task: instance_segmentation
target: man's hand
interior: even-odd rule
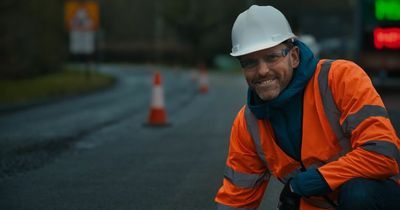
[[[280,210],[298,210],[300,207],[300,200],[301,196],[293,192],[292,191],[290,185],[290,180],[284,187],[280,194],[278,208]]]
[[[317,196],[322,196],[330,192],[331,192],[331,190],[324,178],[317,169],[309,169],[307,170],[302,172],[290,179],[290,185],[292,188],[292,192],[294,192],[304,197]]]

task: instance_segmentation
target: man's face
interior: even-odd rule
[[[296,46],[290,49],[284,44],[281,44],[274,47],[244,55],[239,59],[241,63],[247,83],[258,95],[262,100],[267,101],[274,99],[281,93],[283,89],[287,87],[293,76],[293,69],[297,67],[299,63],[299,51]]]

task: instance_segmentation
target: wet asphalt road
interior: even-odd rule
[[[116,86],[103,91],[39,106],[0,116],[0,209],[215,209],[213,198],[221,183],[228,144],[231,123],[236,113],[244,103],[246,86],[241,75],[232,75],[214,74],[210,75],[210,91],[206,94],[198,94],[197,85],[190,73],[184,73],[178,69],[162,72],[167,114],[171,126],[160,128],[154,128],[142,126],[147,120],[151,91],[152,73],[155,68],[147,66],[103,66],[100,70],[117,76],[120,81]],[[388,108],[395,126],[399,128],[400,101],[397,92],[385,91],[382,96]],[[260,209],[273,209],[276,205],[276,197],[282,186],[274,180],[270,184]]]
[[[231,123],[236,113],[243,103],[245,91],[243,79],[239,76],[229,76],[215,75],[211,77],[209,93],[203,95],[198,93],[196,84],[192,79],[190,74],[175,70],[162,72],[166,109],[171,126],[163,128],[143,127],[148,115],[152,83],[152,68],[144,66],[131,68],[127,66],[109,66],[101,69],[116,75],[121,81],[113,88],[90,95],[79,97],[44,105],[5,115],[0,116],[0,153],[1,157],[0,190],[0,209],[213,209],[215,205],[213,199],[222,179]]]

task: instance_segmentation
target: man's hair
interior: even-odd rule
[[[283,42],[281,43],[285,45],[290,49],[294,47],[294,39],[288,39]]]

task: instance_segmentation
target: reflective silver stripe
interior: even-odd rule
[[[217,204],[217,210],[255,210],[258,208],[237,208],[228,206],[218,203]]]
[[[393,143],[385,141],[369,141],[360,147],[368,151],[372,151],[386,156],[392,158],[396,160],[399,170],[400,168],[400,152],[397,147]],[[400,180],[400,174],[395,175],[390,178],[397,182]]]
[[[247,128],[249,132],[256,147],[256,150],[259,157],[263,162],[269,171],[269,168],[267,162],[265,158],[265,155],[261,145],[261,140],[259,134],[259,128],[257,122],[257,120],[248,107],[249,106],[246,106],[245,111],[245,116]]]
[[[374,141],[369,141],[360,146],[362,147],[361,148],[365,149],[365,150],[374,152],[387,156],[387,157],[395,159],[400,169],[400,154],[398,149],[395,144],[386,141],[372,140]]]
[[[239,187],[246,188],[252,188],[257,186],[261,184],[264,180],[268,180],[270,176],[269,174],[247,174],[236,171],[230,167],[226,165],[225,170],[224,177],[234,184],[235,185]]]
[[[374,116],[380,116],[388,118],[388,114],[385,108],[380,106],[374,105],[366,105],[363,107],[357,112],[348,116],[343,123],[342,128],[346,135],[351,135],[352,131],[363,121],[368,118]]]
[[[343,155],[350,151],[351,147],[349,137],[345,136],[341,126],[340,125],[340,119],[341,113],[337,108],[331,91],[329,87],[328,80],[329,73],[331,65],[334,60],[327,60],[321,64],[321,70],[318,76],[318,80],[320,93],[323,104],[324,110],[331,127],[333,130],[342,148],[341,154]]]

